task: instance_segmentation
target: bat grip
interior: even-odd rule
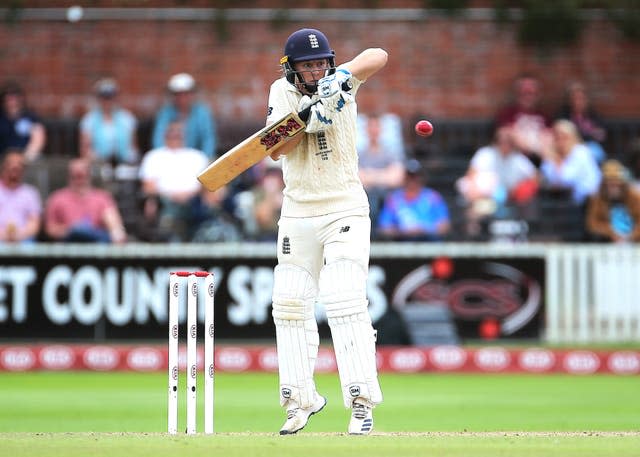
[[[313,106],[319,102],[319,100],[318,100],[307,107],[298,113],[298,117],[304,122],[307,123],[308,120],[310,115],[310,111],[312,107]]]
[[[306,123],[307,122],[310,115],[310,113],[311,107],[320,102],[320,100],[317,100],[317,101],[313,103],[306,108],[299,112],[298,115],[302,121]],[[353,88],[353,87],[350,81],[345,81],[342,85],[342,90],[346,92],[347,92]]]

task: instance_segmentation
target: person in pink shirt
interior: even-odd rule
[[[25,156],[20,150],[11,150],[3,155],[0,170],[0,243],[26,242],[35,240],[40,230],[41,224],[42,204],[39,192],[36,188],[23,182],[25,166]]]
[[[110,193],[104,190],[91,186],[90,165],[87,159],[74,159],[69,162],[68,171],[68,186],[56,191],[48,198],[45,213],[45,232],[50,239],[56,241],[83,242],[124,243],[127,237],[118,208]]]

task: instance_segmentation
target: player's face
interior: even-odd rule
[[[315,59],[317,60],[312,60],[297,62],[292,65],[294,69],[302,78],[306,84],[315,84],[320,79],[327,75],[327,72],[330,68],[328,59]]]

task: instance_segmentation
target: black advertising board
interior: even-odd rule
[[[275,258],[270,255],[271,249],[262,246],[255,257],[245,250],[242,255],[220,254],[210,258],[198,251],[174,249],[136,256],[136,249],[103,255],[104,249],[93,255],[78,250],[56,250],[55,255],[27,250],[17,255],[0,255],[0,339],[11,340],[115,340],[166,339],[169,272],[179,270],[206,270],[215,274],[216,338],[232,340],[256,340],[273,339],[274,331],[271,316],[271,296]],[[423,256],[418,249],[414,255],[376,255],[373,248],[368,281],[369,309],[382,344],[416,343],[407,332],[407,319],[437,311],[445,311],[450,329],[459,340],[486,338],[538,338],[543,327],[545,261],[543,256],[441,255],[432,247]],[[322,337],[331,335],[320,304],[317,315]],[[182,299],[182,317],[186,315]]]

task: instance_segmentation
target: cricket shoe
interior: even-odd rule
[[[373,415],[372,413],[373,409],[370,403],[365,400],[357,397],[353,402],[352,407],[352,413],[348,429],[348,433],[352,435],[368,435],[373,429]]]
[[[290,401],[287,410],[287,419],[278,433],[281,435],[295,434],[306,426],[310,417],[311,416],[319,412],[323,409],[327,402],[327,399],[317,394],[315,402],[310,408],[300,408],[295,401]]]

